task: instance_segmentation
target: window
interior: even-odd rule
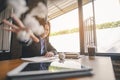
[[[95,19],[96,34],[95,37],[96,35],[96,40],[97,52],[100,53],[120,53],[120,1],[118,0],[95,0],[94,3],[94,7]],[[93,11],[91,7],[92,7],[92,3],[90,3],[86,5],[83,8],[84,14],[83,12],[84,16],[84,20],[88,20],[92,17],[94,17],[93,15],[91,15]]]
[[[84,5],[83,6],[83,14],[84,32],[84,46],[86,52],[87,50],[87,46],[90,45],[95,45],[97,50],[97,53],[120,53],[120,0],[92,0],[95,2],[90,2]],[[53,45],[59,52],[63,51],[64,52],[79,52],[80,50],[79,46],[80,40],[79,35],[78,31],[79,32],[78,26],[79,28],[79,23],[78,17],[79,19],[78,13],[78,9],[75,9],[71,11],[58,17],[51,20],[50,19],[51,25],[51,33],[50,40]]]
[[[56,48],[58,52],[79,52],[80,48],[79,47],[79,34],[78,29],[79,31],[78,26],[79,28],[78,19],[78,9],[75,9],[71,11],[56,18],[51,20],[50,22],[51,24],[51,32],[50,41],[55,48]]]
[[[120,4],[119,0],[96,0],[95,3],[95,13],[96,23],[96,27],[97,31],[96,29],[97,41],[97,50],[98,52],[107,53],[120,53]]]

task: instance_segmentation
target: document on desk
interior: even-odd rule
[[[42,56],[38,56],[36,57],[24,58],[20,58],[23,60],[25,60],[35,62],[42,62],[45,61],[43,62],[49,61],[53,61],[58,58],[56,56],[54,57],[48,57]]]

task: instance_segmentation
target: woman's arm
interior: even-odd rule
[[[47,43],[46,47],[47,45],[47,51],[49,52],[53,52],[55,56],[57,53],[57,51],[49,41],[48,38],[46,42],[47,42],[46,45]]]

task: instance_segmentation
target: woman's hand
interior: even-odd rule
[[[52,52],[47,52],[45,55],[45,57],[53,57],[54,55],[54,53]]]
[[[15,25],[11,23],[5,19],[3,21],[5,24],[12,28],[1,28],[7,31],[10,31],[15,33],[18,34],[20,31],[26,31],[30,35],[30,38],[32,38],[33,41],[35,41],[35,42],[39,42],[39,39],[34,35],[32,31],[24,26],[24,25],[20,19],[16,17],[13,13],[11,16],[16,21],[17,25]],[[18,26],[17,26],[18,25]]]

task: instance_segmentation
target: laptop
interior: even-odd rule
[[[64,60],[66,61],[61,61],[45,62],[25,62],[21,64],[21,65],[7,73],[7,76],[8,80],[46,80],[50,79],[51,80],[51,79],[55,80],[56,79],[75,77],[85,76],[89,76],[93,75],[92,70],[92,68],[88,66],[83,65],[80,63],[75,61],[69,60]]]

